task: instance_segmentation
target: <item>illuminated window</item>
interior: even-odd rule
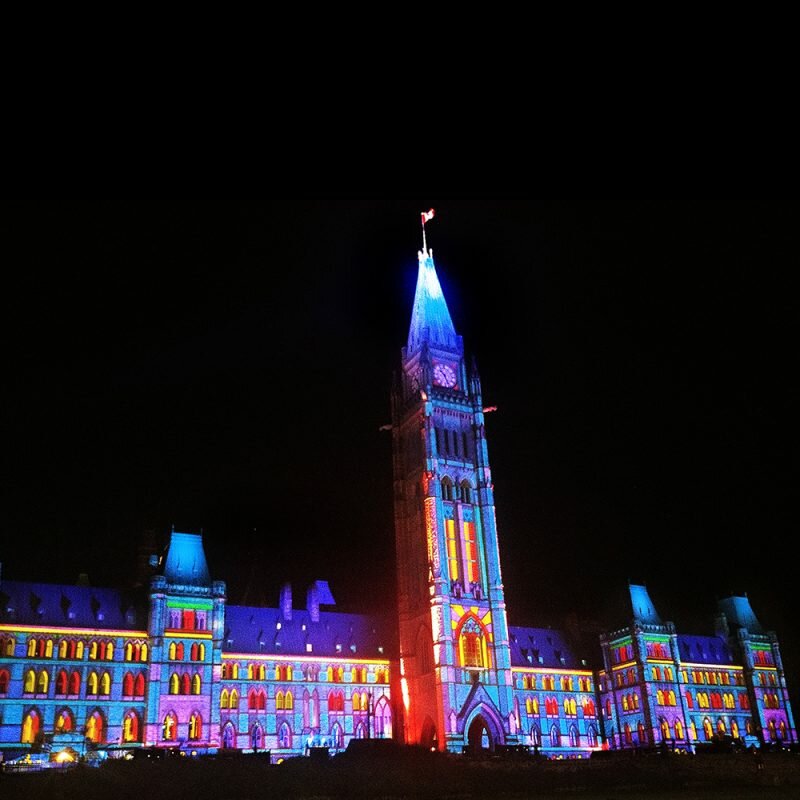
[[[561,743],[561,739],[560,732],[557,727],[553,725],[550,731],[550,743],[552,747],[560,747]]]
[[[292,738],[291,730],[287,722],[283,722],[278,729],[278,747],[281,749],[290,749]]]
[[[0,669],[0,694],[5,694],[7,693],[10,681],[10,676],[8,670],[4,669]]]
[[[169,712],[164,719],[162,731],[162,737],[164,741],[174,741],[177,737],[177,720],[175,715],[173,712]]]
[[[638,694],[634,693],[632,696],[633,707],[634,711],[639,709],[639,698]]]
[[[732,719],[731,724],[731,734],[734,739],[739,739],[739,727],[737,721],[734,719]]]
[[[459,564],[460,557],[456,532],[455,519],[445,519],[446,539],[447,553],[450,581],[457,581],[460,573]]]
[[[192,693],[192,681],[190,676],[188,673],[184,673],[181,677],[181,694],[188,695]]]
[[[598,744],[597,732],[594,726],[590,725],[587,730],[587,739],[589,747],[595,748]]]
[[[76,650],[75,659],[79,660],[84,658],[85,645],[83,641],[78,641],[76,646]]]
[[[125,645],[124,656],[124,661],[133,661],[133,645],[130,641]]]
[[[442,500],[453,501],[453,481],[448,477],[446,476],[441,479]],[[438,434],[438,428],[437,431]]]
[[[276,695],[276,710],[284,710],[284,694],[282,691],[278,691]],[[251,708],[253,707],[251,704]]]
[[[684,735],[683,726],[680,719],[675,719],[674,726],[675,738],[679,740],[683,739]]]
[[[170,678],[169,693],[176,695],[180,693],[180,680],[179,676],[175,673],[173,673]]]
[[[220,697],[220,709],[227,709],[229,706],[229,694],[226,688],[221,690]]]
[[[596,714],[596,710],[594,701],[590,700],[585,700],[583,706],[583,713],[585,717],[594,717]]]
[[[125,697],[129,697],[133,696],[134,684],[134,679],[132,674],[129,672],[124,675],[122,686],[122,695]]]
[[[10,657],[14,656],[15,650],[15,641],[13,637],[8,637],[4,638],[0,638],[0,655]]]
[[[176,660],[177,646],[176,642],[172,641],[169,646],[168,651],[168,656],[169,660]]]
[[[569,743],[570,747],[580,747],[580,736],[578,731],[575,725],[571,725],[569,731]]]
[[[181,624],[181,628],[185,630],[195,630],[195,614],[194,610],[188,609],[184,609],[182,612]]]
[[[105,741],[105,721],[100,711],[96,710],[87,718],[86,727],[86,738],[95,743],[100,743]]]
[[[354,692],[352,696],[352,703],[353,711],[355,712],[362,711],[361,706],[360,695],[358,692]]]
[[[657,702],[658,705],[664,705],[664,693],[663,691],[659,689],[656,694]]]
[[[145,678],[143,673],[139,673],[135,678],[134,689],[134,696],[139,697],[143,697],[145,693]]]
[[[661,718],[660,723],[660,729],[662,741],[666,741],[671,739],[671,734],[669,724],[665,718]]]
[[[230,709],[239,709],[239,695],[236,689],[232,689],[230,696]]]
[[[131,710],[126,713],[123,719],[123,730],[122,737],[124,742],[136,742],[140,740],[140,721],[138,716],[135,711]]]
[[[41,728],[41,719],[39,713],[35,710],[30,710],[25,716],[23,720],[21,736],[21,742],[30,744],[34,743]]]
[[[75,725],[74,721],[74,717],[70,709],[63,709],[56,715],[55,728],[55,733],[68,733],[74,730]]]
[[[623,711],[628,711],[629,709],[629,705],[628,696],[626,695],[622,695],[622,705]]]
[[[460,498],[463,503],[471,503],[472,488],[468,480],[463,480],[460,485],[459,490]]]
[[[639,744],[643,744],[647,743],[648,739],[644,724],[640,721],[637,726],[637,732],[638,740]]]
[[[344,697],[342,692],[330,692],[328,698],[328,708],[329,712],[339,712],[344,711]],[[353,697],[354,702],[357,696],[356,692]]]
[[[285,710],[291,710],[294,708],[293,695],[291,691],[287,691],[285,697]]]
[[[87,679],[87,695],[98,695],[98,685],[99,683],[97,674],[93,670],[89,675]]]
[[[142,643],[140,651],[140,660],[145,663],[148,659],[148,647],[147,643]]]
[[[193,712],[190,717],[189,726],[189,740],[194,741],[200,740],[202,736],[202,716],[197,712]]]
[[[541,732],[538,727],[539,726],[534,725],[531,729],[531,734],[530,732],[531,739],[531,743],[533,746],[540,747],[541,745]]]
[[[338,750],[343,748],[344,744],[344,735],[341,727],[338,723],[334,723],[331,728],[330,737],[333,748]],[[376,731],[377,738],[382,738],[383,734]],[[378,722],[376,717],[376,727]]]
[[[191,693],[197,695],[201,694],[201,679],[199,674],[195,673],[192,678],[192,682]]]
[[[26,652],[28,657],[35,657],[37,650],[37,643],[35,639],[29,638],[27,645],[27,650]]]
[[[108,672],[104,672],[101,678],[100,683],[100,694],[106,696],[110,694],[111,681],[111,677]]]
[[[73,671],[70,677],[69,693],[72,695],[77,695],[80,693],[81,677],[79,672]]]
[[[687,690],[685,694],[686,703],[689,710],[692,710],[694,706],[693,699],[690,691]]]
[[[97,660],[98,652],[98,645],[97,641],[91,641],[89,648],[89,652],[88,656],[89,660]]]
[[[710,741],[713,736],[713,728],[710,720],[706,717],[703,721],[703,727],[704,731],[705,739]]]
[[[459,649],[462,667],[484,668],[488,666],[488,655],[483,627],[475,617],[470,616],[462,623],[459,639]]]
[[[478,563],[478,555],[474,522],[469,522],[465,521],[463,524],[464,546],[466,563],[466,579],[470,584],[479,582],[480,578]]]

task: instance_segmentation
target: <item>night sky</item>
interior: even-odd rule
[[[9,213],[3,222],[4,470],[0,559],[7,578],[72,582],[84,571],[97,586],[128,581],[143,532],[203,531],[211,572],[228,583],[230,600],[276,605],[280,583],[292,580],[298,607],[311,579],[327,578],[341,610],[392,609],[394,602],[394,554],[390,435],[378,429],[390,421],[389,389],[407,333],[416,276],[420,210],[437,208],[427,234],[455,324],[482,371],[485,404],[499,407],[486,419],[510,622],[559,625],[567,613],[613,625],[610,599],[630,581],[647,583],[659,611],[685,632],[711,633],[716,596],[747,591],[762,624],[779,632],[796,703],[800,674],[796,560],[782,549],[796,537],[798,422],[797,209],[745,202],[548,203],[529,196],[431,195],[290,197],[262,208],[218,206],[37,207]]]

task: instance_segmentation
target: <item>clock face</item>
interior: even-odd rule
[[[449,388],[455,387],[457,379],[456,374],[450,366],[443,364],[436,364],[433,371],[433,377],[435,385],[443,386]]]

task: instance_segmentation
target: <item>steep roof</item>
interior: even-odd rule
[[[228,605],[226,609],[223,651],[241,653],[352,658],[389,658],[391,641],[386,623],[377,617],[320,610],[318,623],[313,621],[307,610],[293,610],[291,619],[286,619],[280,608]]]
[[[78,585],[53,584],[3,580],[0,584],[0,623],[56,627],[74,627],[116,630],[143,630],[146,624],[146,612],[139,595],[121,590]]]
[[[678,646],[681,660],[685,662],[705,664],[734,665],[734,659],[727,642],[724,638],[716,636],[705,636],[678,634]]]
[[[458,338],[450,314],[435,268],[431,251],[418,253],[418,275],[408,339],[408,347],[407,351],[409,355],[421,348],[424,343],[446,350],[459,351]]]
[[[718,601],[718,606],[721,612],[725,614],[729,625],[733,630],[744,628],[753,633],[764,633],[763,629],[752,609],[749,599],[745,596],[732,596]]]
[[[586,663],[575,654],[563,631],[546,628],[540,628],[509,626],[509,633],[512,667],[537,667],[559,669],[587,669]]]

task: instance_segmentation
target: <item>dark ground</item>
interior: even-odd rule
[[[81,767],[69,771],[0,776],[0,797],[6,800],[49,798],[56,800],[113,798],[117,800],[132,798],[183,800],[270,798],[312,799],[335,798],[416,798],[422,800],[486,798],[558,798],[575,796],[584,800],[634,800],[641,797],[657,797],[666,800],[800,798],[800,756],[764,754],[763,769],[759,769],[756,757],[750,755],[710,756],[627,757],[612,761],[555,762],[551,761],[501,762],[488,760],[478,762],[421,752],[385,760],[350,760],[339,758],[316,764],[308,759],[295,759],[275,767],[247,756],[237,760],[181,760],[161,762],[111,762],[98,769]]]

